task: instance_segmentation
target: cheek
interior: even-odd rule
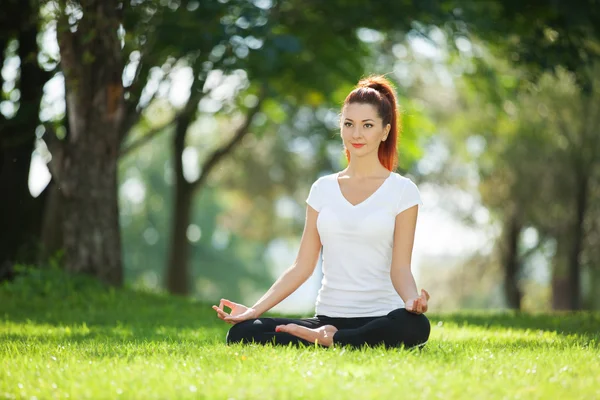
[[[364,135],[367,140],[371,141],[375,141],[379,140],[382,135],[382,131],[374,128],[369,128],[371,129],[366,130]]]

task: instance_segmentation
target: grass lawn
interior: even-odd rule
[[[141,399],[190,398],[213,399],[527,399],[600,399],[600,314],[521,315],[510,313],[468,312],[449,314],[427,313],[432,323],[432,335],[422,351],[371,349],[360,350],[247,346],[225,346],[224,339],[228,326],[217,319],[209,304],[200,304],[183,299],[124,290],[109,290],[92,281],[81,278],[68,278],[57,272],[37,272],[0,288],[0,398],[36,399],[57,398],[132,398]]]

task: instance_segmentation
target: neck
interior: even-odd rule
[[[389,170],[386,169],[380,162],[376,152],[374,152],[374,157],[351,157],[351,161],[345,171],[348,176],[356,178],[371,178],[376,176],[380,176],[389,174]]]

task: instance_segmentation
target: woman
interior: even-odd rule
[[[395,94],[390,84],[383,76],[362,79],[344,101],[341,117],[341,135],[349,164],[346,170],[319,178],[312,186],[308,195],[305,226],[296,260],[251,308],[223,299],[218,306],[212,306],[219,318],[234,325],[227,334],[227,343],[247,342],[283,344],[295,343],[331,345],[406,347],[423,346],[429,338],[430,324],[425,314],[429,295],[424,289],[419,296],[411,270],[411,260],[420,196],[418,189],[411,180],[394,172],[397,162],[397,142],[399,127]],[[311,276],[317,263],[321,248],[323,247],[323,277],[316,303],[315,317],[300,319],[276,318],[259,318],[262,314],[281,302]],[[223,307],[232,309],[228,314]]]

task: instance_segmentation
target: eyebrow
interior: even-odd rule
[[[364,119],[366,120],[362,120],[362,122],[371,121],[375,122],[374,121],[373,119]],[[345,120],[352,121],[353,123],[353,120],[349,118],[345,118]]]

